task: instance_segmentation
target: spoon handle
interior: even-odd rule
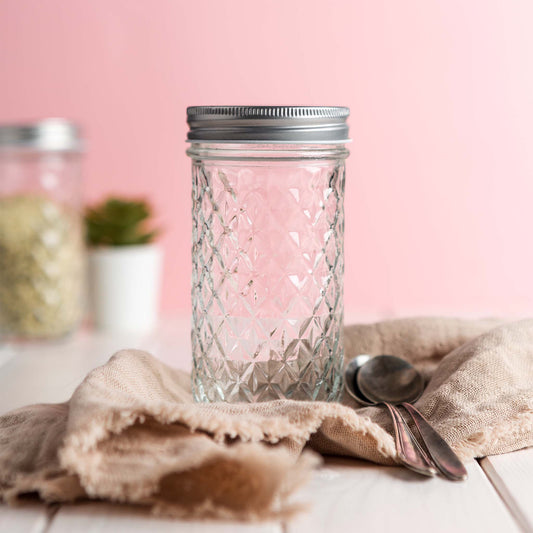
[[[399,460],[408,468],[420,474],[430,476],[434,476],[437,472],[431,464],[429,459],[414,437],[398,409],[389,403],[383,402],[388,409],[391,415],[394,427],[396,447]]]
[[[467,477],[467,472],[463,464],[447,443],[416,408],[408,403],[402,403],[402,406],[409,412],[434,463],[444,476],[452,480],[465,480]]]

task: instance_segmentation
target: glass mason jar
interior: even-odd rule
[[[335,401],[341,393],[343,356],[343,249],[344,215],[343,207],[348,109],[335,107],[193,107],[188,109],[190,147],[187,152],[192,159],[193,189],[192,351],[193,355],[192,390],[196,401],[254,402],[281,399]]]
[[[14,125],[0,125],[0,336],[19,338],[50,338],[64,335],[75,328],[82,318],[84,293],[84,234],[81,210],[81,180],[80,173],[81,143],[77,127],[63,119],[48,119],[37,123]]]

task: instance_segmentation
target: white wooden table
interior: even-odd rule
[[[70,505],[45,505],[30,503],[14,509],[0,504],[0,533],[29,532],[33,533],[108,532],[116,533],[144,531],[165,532],[251,533],[378,532],[498,532],[533,531],[533,448],[501,456],[490,457],[468,465],[469,479],[463,483],[451,483],[440,478],[430,479],[422,478],[402,468],[382,467],[361,461],[332,458],[315,474],[313,481],[295,497],[311,503],[309,512],[288,523],[246,524],[202,522],[184,522],[153,518],[141,509],[95,502]],[[145,349],[170,365],[190,370],[189,320],[167,319],[150,336],[110,335],[83,332],[63,341],[44,345],[0,346],[0,414],[32,402],[63,402],[90,370],[104,363],[118,349],[129,347]]]

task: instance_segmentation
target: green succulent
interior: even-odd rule
[[[139,245],[152,242],[158,231],[146,231],[146,223],[152,214],[150,206],[145,200],[125,200],[117,198],[110,198],[100,204],[87,208],[85,216],[88,244],[92,246],[106,245],[111,246]]]

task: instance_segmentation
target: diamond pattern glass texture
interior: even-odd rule
[[[252,166],[235,163],[196,160],[193,164],[193,319],[192,338],[193,364],[192,385],[196,401],[254,402],[281,399],[334,401],[341,392],[343,351],[342,333],[343,303],[344,164],[343,160],[306,162],[262,161]]]

